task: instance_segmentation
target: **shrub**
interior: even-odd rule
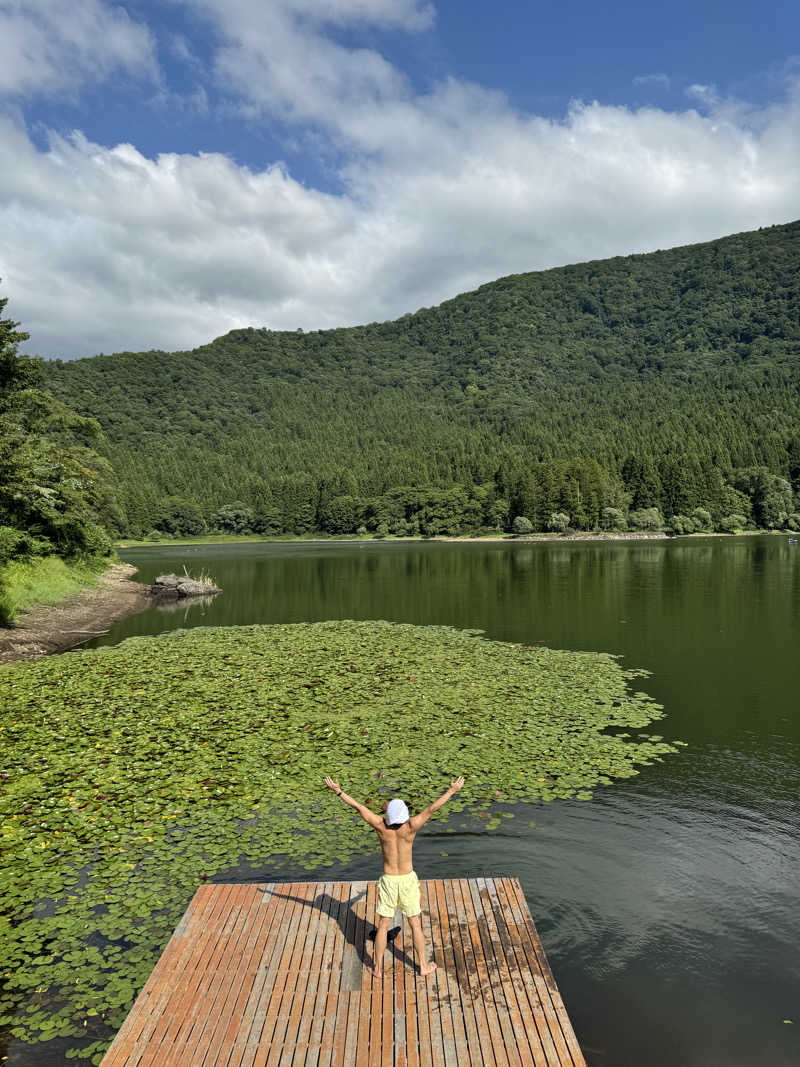
[[[697,528],[694,519],[688,516],[682,515],[673,515],[667,524],[667,528],[670,533],[677,535],[683,535],[695,532]]]
[[[629,524],[632,529],[644,531],[656,531],[662,529],[664,525],[663,519],[658,509],[656,507],[631,511],[629,515]]]
[[[800,513],[794,512],[788,516],[787,523],[788,528],[793,531],[800,531]]]
[[[713,527],[711,514],[705,508],[699,507],[692,511],[692,518],[694,519],[697,531],[711,531]]]
[[[548,529],[554,532],[565,533],[569,527],[570,521],[570,517],[566,513],[560,512],[556,512],[551,514],[548,525]]]
[[[254,514],[252,509],[242,502],[235,502],[219,509],[212,519],[215,528],[223,532],[234,534],[242,534],[252,532],[254,520]]]
[[[516,535],[527,535],[533,533],[533,524],[527,517],[520,515],[514,518],[512,525],[512,532]]]
[[[603,509],[601,519],[601,528],[608,531],[623,531],[627,529],[627,523],[623,512],[619,509],[611,507],[607,507]]]
[[[722,532],[733,533],[746,527],[748,523],[747,519],[744,515],[738,514],[732,514],[723,517],[720,521],[719,526]]]

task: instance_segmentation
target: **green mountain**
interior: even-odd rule
[[[210,524],[226,529],[345,532],[361,525],[433,533],[510,525],[515,516],[526,516],[535,528],[574,526],[652,524],[646,508],[708,524],[694,509],[705,509],[716,526],[732,515],[759,525],[787,525],[800,502],[800,412],[800,221],[685,247],[514,275],[391,322],[306,333],[237,329],[194,351],[125,353],[46,364],[47,385],[64,404],[99,421],[106,437],[100,447],[114,467],[125,533],[190,532]]]

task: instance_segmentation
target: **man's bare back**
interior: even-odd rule
[[[356,809],[361,816],[377,833],[381,848],[383,861],[383,874],[378,884],[378,922],[373,963],[373,976],[382,978],[382,960],[386,945],[389,925],[398,906],[409,922],[421,976],[427,976],[435,971],[436,963],[426,961],[425,941],[420,917],[421,911],[418,879],[413,869],[413,843],[417,833],[434,812],[453,796],[464,784],[463,776],[453,780],[445,793],[416,815],[410,816],[403,801],[392,800],[387,807],[387,821],[345,793],[336,780],[326,776],[325,782],[345,803]],[[403,812],[397,823],[388,824],[389,815],[394,810]]]
[[[383,873],[390,875],[404,875],[413,872],[412,846],[416,835],[416,830],[412,830],[409,822],[404,823],[396,829],[389,829],[383,821],[374,827],[380,843],[383,861]]]

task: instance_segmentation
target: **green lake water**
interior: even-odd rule
[[[746,1067],[800,1065],[800,545],[780,536],[613,543],[451,543],[255,544],[126,550],[120,555],[137,566],[144,582],[168,570],[208,571],[225,591],[211,603],[172,610],[153,608],[118,624],[94,646],[178,627],[339,619],[377,619],[483,629],[490,638],[620,654],[626,666],[647,668],[653,675],[637,684],[664,705],[668,716],[657,725],[666,740],[682,739],[690,745],[631,779],[600,790],[591,802],[572,801],[516,808],[520,818],[504,820],[502,830],[446,833],[446,823],[419,835],[415,865],[422,876],[519,875],[588,1062],[593,1067]],[[319,876],[372,877],[378,868],[371,854]],[[8,1063],[55,1064],[43,1051],[14,1045]],[[237,868],[225,878],[288,878],[291,870]]]

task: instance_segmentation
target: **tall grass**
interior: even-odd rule
[[[53,604],[96,584],[100,574],[108,564],[108,560],[76,563],[68,563],[57,557],[51,556],[28,561],[12,561],[0,568],[0,623],[12,622],[21,612],[29,610],[35,606]]]

